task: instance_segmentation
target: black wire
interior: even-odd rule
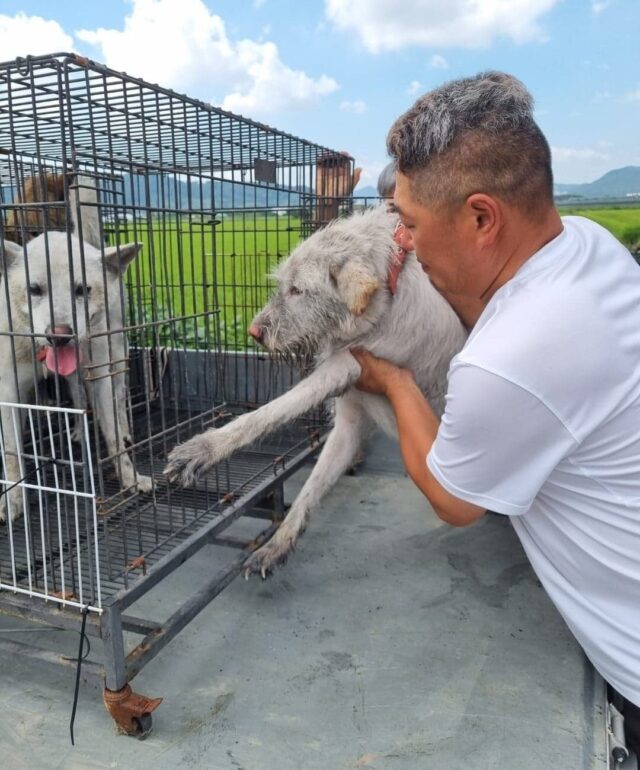
[[[5,495],[11,490],[21,484],[31,476],[37,473],[45,466],[51,464],[56,464],[57,460],[54,458],[46,458],[41,464],[30,471],[24,476],[10,486],[0,491],[0,498]]]
[[[73,731],[78,699],[82,661],[84,660],[83,653],[84,641],[86,637],[89,644],[85,631],[88,612],[88,605],[82,609],[82,623],[80,633],[80,644],[78,652],[77,663],[75,687],[73,704],[70,722],[70,737],[72,746],[74,746],[74,733]]]

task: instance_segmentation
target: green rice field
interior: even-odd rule
[[[120,232],[119,242],[136,239],[144,246],[128,271],[129,320],[131,324],[142,328],[132,330],[132,339],[139,344],[197,347],[208,347],[220,336],[224,347],[243,348],[247,345],[246,330],[255,312],[264,305],[273,288],[270,276],[281,259],[288,255],[301,239],[302,226],[299,219],[287,216],[267,216],[250,212],[239,212],[234,215],[220,218],[217,225],[184,217],[141,222],[134,233]]]
[[[578,207],[560,207],[559,210],[562,215],[579,215],[593,220],[607,229],[630,249],[636,249],[640,247],[640,205],[636,206],[627,206],[600,208]]]

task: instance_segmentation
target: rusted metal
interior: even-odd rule
[[[132,560],[129,565],[127,569],[129,571],[134,571],[140,569],[143,575],[146,575],[146,563],[145,558],[142,554]]]
[[[114,720],[119,731],[131,736],[144,737],[151,731],[150,716],[162,702],[163,698],[149,698],[133,691],[128,683],[121,690],[113,691],[105,688],[103,692],[103,700],[108,712]]]
[[[76,601],[79,599],[74,592],[70,591],[55,591],[57,592],[52,592],[52,596],[61,599],[65,601]],[[59,609],[64,609],[64,605],[60,605]]]

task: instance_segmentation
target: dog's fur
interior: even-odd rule
[[[70,328],[78,369],[66,376],[75,406],[84,407],[88,395],[107,445],[109,455],[115,457],[116,468],[122,487],[151,490],[151,479],[136,473],[125,447],[131,443],[126,394],[126,340],[123,328],[122,299],[122,276],[140,249],[139,243],[102,249],[95,184],[79,176],[70,195],[71,229],[75,234],[69,238],[66,232],[47,231],[30,241],[22,228],[19,240],[27,241],[22,246],[7,239],[0,243],[0,354],[0,402],[28,403],[33,389],[45,373],[45,366],[34,358],[40,349],[47,352],[47,342],[56,341],[56,329]],[[6,407],[0,410],[5,459],[5,479],[15,482],[20,478],[18,455],[22,431],[14,429],[11,409]],[[16,487],[0,498],[0,521],[4,520],[9,509],[13,520],[23,513],[23,491]],[[42,184],[31,184],[22,190],[20,201],[42,190]],[[55,354],[49,345],[48,354],[57,369],[62,347]],[[82,242],[74,214],[81,208]],[[46,190],[55,191],[57,180],[52,180]],[[35,219],[32,225],[46,224]],[[59,224],[66,226],[66,217]]]
[[[325,398],[336,396],[334,427],[312,472],[274,537],[248,559],[244,574],[259,573],[264,577],[289,554],[322,496],[352,464],[372,426],[377,424],[388,434],[397,438],[395,418],[387,399],[359,391],[353,386],[360,374],[360,366],[347,349],[357,345],[400,366],[410,368],[420,388],[438,414],[443,411],[449,362],[463,345],[467,334],[454,312],[425,276],[413,253],[408,255],[393,297],[387,285],[393,247],[393,231],[397,218],[381,208],[334,222],[299,245],[278,270],[278,292],[253,321],[252,329],[270,352],[301,355],[315,354],[319,363],[314,371],[286,394],[218,429],[211,429],[172,450],[165,473],[169,480],[191,485],[198,475],[245,445],[320,404]]]

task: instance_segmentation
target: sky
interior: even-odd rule
[[[551,145],[555,180],[559,183],[592,182],[610,169],[640,164],[640,0],[61,0],[0,0],[0,61],[30,54],[75,51],[110,67],[178,91],[334,149],[348,151],[363,169],[360,187],[373,185],[387,161],[385,138],[391,123],[423,93],[447,81],[495,68],[520,77],[534,97],[536,118]]]

